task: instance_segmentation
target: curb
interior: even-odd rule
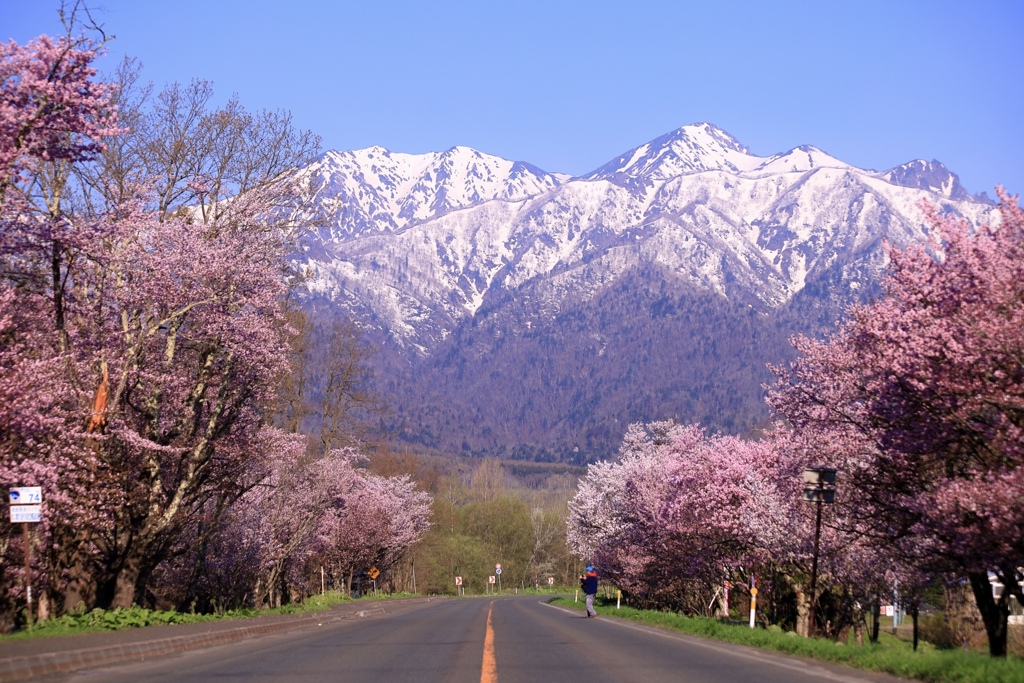
[[[134,643],[13,657],[0,660],[0,683],[14,683],[40,677],[66,673],[111,664],[142,660],[148,657],[170,654],[237,642],[247,639],[292,630],[310,628],[354,618],[363,618],[385,613],[384,607],[377,607],[343,615],[304,616],[300,619],[269,624],[246,626],[214,632],[157,639]]]

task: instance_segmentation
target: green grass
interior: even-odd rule
[[[851,643],[840,643],[824,639],[805,639],[777,628],[767,629],[728,624],[710,618],[694,618],[672,613],[643,610],[626,607],[615,609],[615,600],[600,600],[602,616],[613,616],[658,627],[727,642],[735,643],[848,666],[864,670],[890,673],[903,677],[936,683],[1024,683],[1024,659],[1012,656],[1005,659],[993,659],[986,654],[956,650],[940,650],[924,643],[916,653],[909,644],[891,636],[880,638],[880,643],[861,646]],[[583,602],[576,603],[570,598],[556,598],[551,603],[582,610]]]
[[[81,614],[69,614],[36,624],[31,630],[22,630],[8,635],[0,636],[0,642],[30,638],[59,636],[102,631],[112,631],[158,625],[196,623],[228,619],[244,619],[271,614],[291,614],[329,609],[332,605],[352,600],[339,591],[329,591],[323,595],[310,596],[301,604],[294,603],[270,610],[246,609],[230,610],[208,614],[199,614],[145,609],[137,606],[107,610],[97,609]]]
[[[425,596],[406,592],[386,593],[382,591],[378,591],[375,595],[371,589],[371,591],[364,593],[358,598],[356,600],[360,602],[369,601],[375,601],[397,599],[420,597],[424,597]]]

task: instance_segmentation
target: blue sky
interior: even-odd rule
[[[724,129],[762,156],[810,143],[856,166],[882,170],[914,158],[939,159],[959,175],[970,192],[991,191],[997,183],[1024,194],[1024,3],[1018,0],[747,2],[709,1],[457,2],[182,0],[160,3],[135,0],[95,0],[107,32],[116,35],[100,67],[110,69],[125,54],[140,58],[155,85],[199,77],[212,80],[220,97],[236,93],[247,108],[289,109],[298,125],[322,135],[325,149],[355,149],[377,144],[399,152],[419,153],[463,145],[558,172],[583,174],[631,148],[685,124],[708,120]],[[41,33],[60,33],[55,0],[0,0],[0,38],[22,42]]]

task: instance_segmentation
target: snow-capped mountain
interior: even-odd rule
[[[620,175],[628,177],[666,180],[677,176],[705,171],[720,170],[738,173],[750,170],[763,161],[726,132],[708,123],[702,123],[677,129],[631,150],[583,177],[584,180],[610,179]]]
[[[769,175],[773,174],[810,171],[816,168],[838,168],[847,169],[851,167],[815,147],[808,145],[802,145],[787,152],[774,155],[764,160],[752,170],[752,174],[762,174]]]
[[[954,176],[937,163],[913,162],[881,174],[852,167],[809,145],[765,158],[754,155],[725,132],[705,123],[682,128],[630,151],[589,174],[571,181],[520,162],[509,162],[459,146],[440,154],[410,155],[391,153],[379,147],[344,153],[330,152],[306,171],[312,181],[314,206],[329,222],[308,244],[320,242],[307,259],[317,274],[311,288],[329,298],[355,297],[398,338],[442,337],[455,321],[473,316],[489,298],[501,298],[538,278],[548,278],[555,299],[565,294],[586,295],[587,279],[581,271],[599,264],[613,277],[642,263],[657,262],[698,287],[769,309],[784,305],[820,270],[880,248],[882,238],[901,245],[922,237],[921,201],[939,202],[977,222],[989,215],[991,206],[971,200]]]
[[[950,171],[940,162],[936,160],[929,162],[918,159],[906,163],[886,171],[882,177],[890,183],[910,188],[924,189],[944,197],[955,200],[963,201],[973,199],[961,185],[958,176]]]
[[[509,161],[458,145],[444,152],[415,155],[390,152],[381,147],[345,152],[330,151],[300,173],[300,177],[310,188],[318,217],[331,225],[330,238],[336,239],[380,232],[393,232],[409,225],[492,200],[517,201],[556,187],[564,177],[546,173],[529,164]]]
[[[465,438],[471,449],[506,445],[513,414],[526,421],[538,396],[529,395],[489,417],[452,417],[452,393],[471,399],[462,412],[476,410],[487,395],[504,391],[482,379],[506,363],[531,364],[519,356],[539,334],[561,340],[545,351],[534,349],[539,391],[547,396],[547,427],[533,427],[534,439],[549,446],[581,441],[570,416],[584,399],[607,404],[608,385],[632,396],[639,376],[660,399],[634,398],[632,419],[653,419],[669,415],[715,422],[712,426],[738,432],[757,420],[680,408],[683,388],[667,389],[663,370],[651,376],[652,361],[625,375],[606,378],[603,391],[579,381],[574,372],[601,376],[602,359],[619,357],[627,338],[654,348],[664,343],[659,328],[677,335],[711,335],[709,324],[724,314],[756,338],[768,325],[788,332],[832,324],[845,303],[868,295],[884,265],[883,242],[901,246],[924,238],[923,201],[976,223],[995,220],[992,204],[971,197],[941,163],[916,160],[882,173],[853,167],[808,144],[766,158],[753,154],[732,136],[707,122],[683,127],[626,152],[588,174],[574,179],[458,146],[437,154],[401,155],[378,147],[350,152],[331,152],[302,172],[310,187],[308,215],[322,225],[305,242],[301,259],[311,272],[310,288],[318,310],[331,309],[359,319],[412,368],[411,383],[430,375],[430,390],[404,384],[391,373],[393,393],[417,404],[415,440],[438,434],[437,414],[478,427],[475,438]],[[739,347],[733,355],[759,366],[780,360],[778,340],[761,344],[762,355]],[[743,391],[757,396],[766,377],[761,370],[745,377]],[[580,370],[579,350],[589,348],[593,363]],[[708,352],[685,361],[712,368]],[[727,381],[704,392],[730,392]],[[450,380],[452,363],[460,368],[456,385]],[[747,400],[733,411],[756,411]],[[560,367],[540,368],[555,357]],[[582,424],[602,412],[595,407]],[[635,352],[650,359],[650,347]]]

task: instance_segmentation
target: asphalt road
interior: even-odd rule
[[[504,597],[443,600],[417,604],[385,603],[386,614],[196,651],[54,678],[75,683],[203,682],[397,682],[507,683],[556,681],[587,683],[634,681],[646,683],[732,681],[774,683],[892,681],[896,678],[800,660],[782,655],[660,631],[608,617],[586,619],[580,612],[554,607],[535,597]]]

